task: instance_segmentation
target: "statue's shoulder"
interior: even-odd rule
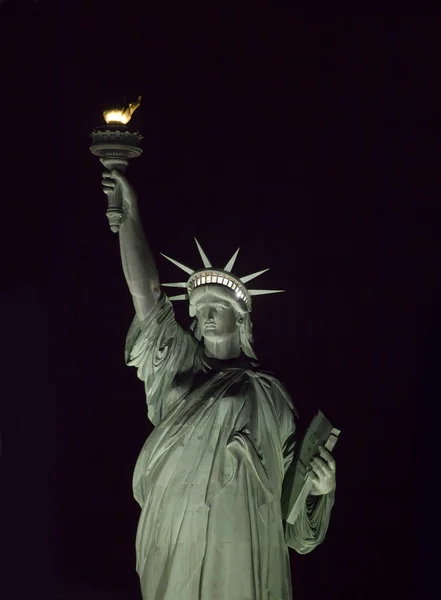
[[[280,381],[277,378],[274,373],[268,370],[261,368],[259,364],[252,369],[255,378],[262,383],[272,383],[281,385]]]
[[[283,383],[276,377],[274,373],[264,370],[258,369],[254,371],[254,379],[257,385],[262,387],[272,402],[281,407],[288,408],[293,411],[297,418],[298,415],[291,398]]]
[[[262,386],[267,389],[273,389],[282,391],[285,391],[283,385],[280,381],[275,375],[275,374],[269,371],[256,368],[249,372],[250,378],[254,379],[257,384]]]

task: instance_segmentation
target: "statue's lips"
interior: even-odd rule
[[[207,323],[204,328],[207,329],[216,329],[216,324],[214,323]]]

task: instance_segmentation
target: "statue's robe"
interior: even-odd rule
[[[204,357],[202,344],[177,324],[170,301],[163,294],[157,305],[141,324],[135,317],[127,337],[126,363],[136,367],[139,378],[144,381],[149,418],[155,427],[142,448],[134,471],[133,484],[134,495],[142,509],[136,536],[137,568],[144,600],[238,600],[291,599],[291,591],[288,546],[303,554],[311,551],[324,539],[333,502],[333,493],[320,497],[310,507],[307,503],[294,525],[283,524],[281,512],[281,494],[284,475],[293,458],[295,434],[295,419],[291,400],[280,382],[269,374],[257,371],[246,357],[229,361],[217,361]]]

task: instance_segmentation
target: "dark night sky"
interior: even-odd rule
[[[124,338],[133,313],[120,265],[117,237],[109,231],[105,215],[106,200],[100,189],[100,164],[88,151],[88,133],[101,122],[101,110],[112,104],[144,96],[132,122],[144,134],[142,157],[130,165],[129,176],[138,192],[144,226],[164,282],[176,280],[180,272],[158,255],[162,251],[190,266],[200,265],[193,235],[216,264],[224,264],[238,246],[242,248],[235,268],[240,275],[271,266],[255,287],[286,288],[286,294],[255,299],[252,313],[258,357],[286,384],[305,424],[319,406],[343,432],[335,452],[338,465],[338,488],[332,523],[325,543],[308,557],[292,556],[293,586],[298,600],[412,597],[418,554],[417,529],[431,529],[431,520],[422,522],[419,498],[433,499],[435,468],[419,481],[415,452],[419,422],[435,421],[429,400],[435,399],[440,336],[438,266],[439,105],[436,89],[439,18],[421,16],[307,19],[286,8],[240,14],[178,13],[165,17],[135,8],[110,10],[111,2],[0,2],[2,101],[8,116],[3,120],[3,262],[0,288],[5,380],[1,417],[4,554],[10,559],[2,580],[12,587],[7,600],[23,599],[27,588],[49,599],[62,592],[69,598],[138,598],[133,539],[139,512],[131,491],[132,469],[149,428],[141,383],[123,361]],[[184,305],[175,311],[183,324],[189,323]]]

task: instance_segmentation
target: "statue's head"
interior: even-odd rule
[[[214,269],[196,239],[197,246],[204,264],[204,269],[194,270],[164,255],[168,259],[190,275],[189,279],[185,282],[162,284],[166,286],[186,288],[186,293],[171,297],[170,300],[189,300],[189,308],[190,316],[197,317],[192,327],[195,336],[200,340],[204,338],[210,341],[224,341],[232,336],[239,336],[240,346],[243,352],[250,357],[255,358],[252,346],[252,326],[250,317],[251,307],[251,296],[279,292],[284,290],[248,290],[245,284],[266,271],[267,269],[239,278],[231,272],[238,253],[238,249],[223,269]]]
[[[224,341],[237,333],[238,331],[241,318],[235,310],[231,301],[220,296],[216,293],[212,293],[208,290],[204,290],[205,294],[195,303],[195,313],[198,323],[199,329],[203,337],[210,340]]]
[[[203,338],[212,342],[225,341],[231,337],[238,336],[240,346],[243,352],[250,357],[256,358],[252,348],[252,325],[249,312],[245,302],[237,298],[237,294],[225,286],[216,284],[207,284],[194,289],[190,296],[189,311],[190,315],[196,318],[193,328],[194,334],[199,340]]]

